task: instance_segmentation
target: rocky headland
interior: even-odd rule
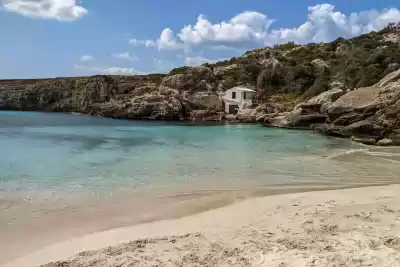
[[[86,77],[21,80],[0,80],[0,110],[42,111],[55,112],[70,112],[126,119],[258,122],[270,127],[302,128],[311,129],[325,134],[349,138],[367,144],[376,145],[400,145],[400,25],[391,24],[381,31],[374,32],[350,39],[340,38],[330,43],[300,45],[291,43],[248,51],[242,56],[211,64],[204,64],[198,67],[183,67],[174,69],[168,74],[156,74],[137,76],[107,76],[101,75]],[[221,97],[225,91],[235,86],[244,86],[258,90],[252,105],[246,106],[235,115],[224,114]]]

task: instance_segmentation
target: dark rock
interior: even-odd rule
[[[400,144],[400,130],[395,130],[389,135],[389,139],[392,140],[393,144],[394,145],[399,146]]]
[[[305,102],[307,103],[302,103],[297,106],[296,105],[296,109],[301,109],[310,112],[318,113],[320,112],[321,104],[319,103],[313,103]]]
[[[369,138],[355,137],[354,136],[350,139],[353,141],[367,145],[376,145],[377,143],[376,139],[372,138]]]
[[[340,132],[341,135],[351,137],[351,136],[360,137],[369,137],[377,139],[381,139],[384,135],[384,130],[383,128],[368,121],[364,120],[363,120],[344,127],[342,129]]]
[[[350,137],[346,135],[345,134],[344,136],[342,132],[343,128],[342,126],[331,125],[329,124],[314,124],[310,126],[310,129],[325,135],[339,137]]]
[[[311,125],[312,124],[320,123],[324,123],[326,120],[326,116],[321,114],[310,114],[306,115],[300,115],[293,117],[289,119],[290,121],[288,125],[288,126],[295,127],[307,127]]]

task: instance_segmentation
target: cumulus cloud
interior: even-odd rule
[[[184,45],[183,43],[179,43],[174,35],[173,31],[169,28],[167,28],[162,31],[160,36],[158,40],[157,41],[157,45],[160,50],[168,50],[172,51],[175,50],[179,50],[184,49]]]
[[[161,32],[160,36],[156,41],[150,40],[143,40],[133,39],[129,40],[129,44],[136,46],[155,47],[156,47],[160,50],[166,50],[171,51],[184,50],[186,45],[178,41],[174,34],[174,33],[170,28],[166,28]]]
[[[134,46],[140,46],[151,47],[155,47],[156,45],[156,43],[154,41],[150,40],[142,40],[134,39],[134,38],[129,40],[129,44],[130,44]]]
[[[77,4],[76,0],[0,0],[4,9],[10,12],[14,12],[28,17],[48,19],[53,19],[61,21],[71,21],[76,20],[82,17],[88,13],[87,9]]]
[[[325,42],[330,41],[338,37],[353,37],[365,33],[382,29],[390,22],[395,22],[400,20],[400,10],[395,8],[378,11],[376,10],[364,11],[357,13],[353,13],[347,16],[339,11],[336,11],[334,6],[330,4],[321,4],[308,8],[308,20],[297,28],[276,29],[270,32],[265,40],[265,44],[273,44],[293,41],[298,43],[317,42]]]
[[[339,11],[335,10],[335,6],[330,4],[319,4],[314,6],[308,7],[308,17],[306,21],[297,27],[293,28],[288,28],[272,29],[274,20],[262,13],[251,11],[247,11],[239,14],[227,21],[213,23],[207,19],[204,15],[200,15],[194,25],[186,25],[175,35],[173,31],[169,28],[164,29],[155,43],[160,50],[173,50],[188,49],[193,46],[229,49],[249,49],[262,46],[278,44],[293,41],[297,43],[320,42],[327,42],[339,37],[351,37],[372,31],[381,29],[391,22],[396,22],[400,20],[400,9],[395,8],[379,10],[371,10],[354,13],[347,15]]]
[[[137,60],[137,56],[136,58],[133,54],[132,56],[129,52],[124,52],[122,53],[111,54],[113,55],[111,56],[117,59],[126,60],[132,61]]]
[[[232,46],[230,45],[239,46],[248,45],[248,43],[261,43],[266,37],[268,29],[273,21],[265,15],[258,12],[244,12],[232,18],[230,21],[213,24],[203,15],[199,16],[195,25],[188,25],[183,28],[178,35],[181,41],[184,43],[192,45],[219,45]]]

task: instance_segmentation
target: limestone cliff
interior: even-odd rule
[[[157,75],[150,75],[146,76],[100,76],[69,78],[61,78],[37,80],[10,80],[0,81],[0,109],[9,110],[45,111],[68,112],[76,112],[95,115],[99,115],[120,118],[148,118],[152,116],[163,116],[164,119],[174,119],[179,116],[182,111],[181,104],[177,98],[167,92],[159,92],[158,88],[162,80],[163,76]]]
[[[389,73],[400,69],[400,27],[392,24],[379,32],[373,32],[348,40],[340,38],[330,43],[299,45],[292,43],[248,51],[242,56],[211,64],[204,64],[198,67],[186,67],[176,68],[166,75],[155,74],[144,76],[101,76],[28,80],[0,80],[0,109],[70,112],[75,112],[120,118],[139,119],[180,119],[213,120],[226,119],[240,121],[269,121],[276,118],[278,114],[285,117],[291,126],[303,126],[305,121],[320,122],[325,118],[319,113],[325,114],[329,103],[334,101],[338,91],[343,92],[373,85]],[[226,90],[235,86],[247,86],[257,90],[257,95],[252,106],[248,106],[236,116],[224,116],[220,96]],[[325,92],[330,92],[297,110],[309,110],[295,116],[290,112],[291,119],[281,112],[289,112],[298,104]],[[335,118],[334,111],[328,111],[329,119],[338,124],[338,119],[345,125],[351,118]],[[394,115],[388,111],[378,116],[382,121]],[[397,127],[397,123],[385,127]]]
[[[268,126],[281,127],[309,127],[314,130],[321,132],[328,135],[351,138],[355,141],[370,145],[400,145],[400,70],[389,74],[376,84],[372,86],[360,88],[353,91],[346,92],[338,88],[325,92],[318,96],[313,98],[306,102],[298,105],[293,111],[267,118],[265,122]]]

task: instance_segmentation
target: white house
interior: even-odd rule
[[[256,91],[254,90],[243,87],[235,87],[226,91],[224,95],[223,94],[222,99],[224,102],[225,108],[225,112],[229,114],[236,114],[238,110],[239,110],[243,108],[245,104],[251,104],[253,100],[256,95]]]

